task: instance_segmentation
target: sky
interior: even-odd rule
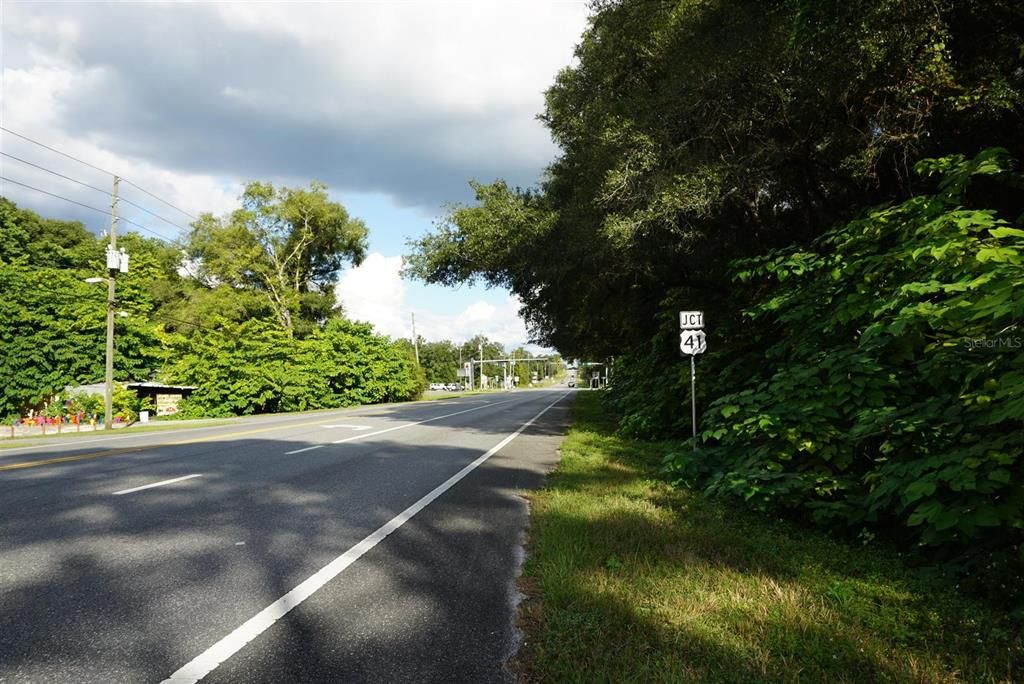
[[[512,0],[501,2],[171,3],[5,2],[0,4],[1,125],[133,182],[121,185],[120,215],[163,237],[174,238],[201,212],[226,213],[235,207],[244,181],[258,179],[294,187],[325,181],[332,197],[369,225],[369,256],[362,265],[342,272],[336,292],[349,317],[371,322],[385,335],[408,338],[413,312],[418,333],[429,340],[463,340],[480,333],[509,346],[529,341],[515,299],[507,291],[471,286],[450,289],[400,278],[405,241],[425,234],[449,204],[472,202],[468,181],[504,179],[523,188],[532,185],[558,152],[537,116],[543,109],[543,95],[560,69],[573,64],[573,51],[586,25],[586,3]],[[0,131],[0,176],[64,197],[60,199],[2,180],[0,194],[45,216],[81,220],[96,233],[108,227],[110,176]],[[26,161],[95,187],[89,188],[28,165]]]

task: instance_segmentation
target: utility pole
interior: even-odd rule
[[[483,344],[481,343],[479,344],[480,366],[480,389],[484,389],[484,373],[483,369],[484,367],[483,362],[484,358],[483,353]]]
[[[459,345],[459,373],[464,374],[459,376],[461,378],[466,378],[464,362],[463,361],[463,351],[465,343]],[[468,389],[472,391],[473,387],[472,362],[471,360],[468,365],[470,366],[470,371],[468,374],[468,383],[464,382],[459,382],[464,386],[468,385]]]
[[[111,209],[111,219],[110,242],[107,254],[108,282],[106,342],[105,395],[104,430],[112,430],[112,403],[113,381],[115,284],[115,275],[119,267],[116,248],[116,232],[118,220],[117,209],[120,178],[115,175],[113,179],[113,187]]]
[[[416,361],[418,366],[420,363],[418,351],[418,338],[416,333],[415,324],[415,315],[416,314],[412,313],[412,334]]]

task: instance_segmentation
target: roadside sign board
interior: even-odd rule
[[[679,311],[680,323],[680,330],[696,330],[703,329],[704,325],[703,316],[703,311]]]
[[[704,353],[707,347],[706,340],[706,335],[703,330],[683,330],[680,334],[680,351],[684,354],[691,356]]]
[[[691,371],[691,413],[693,437],[693,451],[697,451],[697,422],[696,399],[696,356],[705,352],[707,348],[706,337],[704,330],[703,311],[679,311],[680,327],[680,351],[682,355],[689,356]]]

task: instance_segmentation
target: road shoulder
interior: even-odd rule
[[[549,476],[543,489],[533,494],[526,562],[520,588],[530,597],[520,605],[519,624],[526,638],[513,664],[522,681],[791,681],[797,672],[803,681],[1015,681],[1024,666],[1024,646],[1006,611],[960,594],[951,583],[922,568],[910,569],[894,550],[841,544],[822,533],[745,511],[664,482],[657,470],[663,456],[680,444],[635,442],[617,437],[596,393],[581,392],[557,470]]]

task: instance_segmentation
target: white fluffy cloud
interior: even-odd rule
[[[480,333],[507,346],[518,346],[526,343],[528,336],[525,326],[518,313],[519,303],[515,297],[507,296],[497,305],[481,300],[472,303],[456,314],[446,315],[424,310],[415,310],[406,302],[406,282],[401,278],[402,256],[387,256],[376,252],[369,255],[363,264],[344,273],[336,288],[336,296],[349,318],[372,323],[379,332],[394,337],[411,337],[411,314],[416,313],[417,333],[428,340],[435,341],[445,339],[461,342]]]
[[[110,169],[192,215],[205,211],[222,213],[236,206],[241,184],[220,180],[210,174],[179,172],[144,158],[116,154],[100,142],[67,134],[58,123],[58,117],[66,103],[66,97],[73,84],[95,84],[103,77],[100,69],[76,71],[68,66],[44,63],[26,68],[7,68],[3,69],[2,109],[4,123],[23,135],[40,141],[102,169]],[[4,133],[0,139],[4,152],[104,189],[109,187],[110,177],[61,155],[40,148],[15,135]],[[74,184],[12,158],[3,158],[3,174],[23,183],[92,206],[105,207],[109,201],[84,186]],[[2,194],[49,216],[68,216],[69,204],[13,183],[3,183]],[[121,195],[180,225],[188,224],[189,218],[160,203],[129,185],[123,184]],[[176,235],[179,229],[123,203],[120,214],[168,237]],[[70,204],[71,217],[80,218],[90,225],[102,225],[107,220],[79,208]]]
[[[323,180],[339,196],[359,193],[385,197],[396,207],[410,207],[432,216],[446,203],[472,200],[467,181],[503,178],[515,185],[530,186],[557,152],[545,127],[535,118],[544,108],[544,91],[571,61],[589,13],[585,1],[284,3],[280,2],[176,3],[47,2],[7,0],[0,3],[3,38],[0,118],[5,126],[126,177],[193,215],[207,210],[219,214],[234,208],[244,182],[255,178],[293,186]],[[353,317],[371,321],[385,334],[407,336],[411,297],[399,276],[400,258],[375,254],[360,268],[347,273],[337,292]],[[101,210],[94,211],[9,183],[0,183],[0,194],[47,216],[81,220],[97,231],[105,226],[109,197],[4,157],[2,175]],[[418,329],[429,339],[461,339],[480,333],[512,345],[528,339],[514,298],[479,300],[455,315],[416,310]],[[109,188],[110,177],[5,133],[0,136],[2,150],[100,188]],[[185,226],[191,219],[122,183],[122,196]],[[170,238],[177,230],[123,202],[122,215]],[[373,231],[399,229],[370,223]]]
[[[534,117],[543,109],[543,93],[559,70],[571,62],[573,46],[583,30],[587,12],[584,2],[196,3],[46,3],[9,1],[4,3],[4,125],[79,152],[193,208],[217,210],[235,198],[237,182],[257,177],[304,184],[315,177],[339,191],[387,193],[399,204],[436,210],[440,204],[468,197],[467,179],[504,177],[516,185],[529,185],[556,153],[547,131]]]
[[[409,315],[403,307],[407,286],[400,276],[402,256],[387,257],[375,251],[369,255],[360,266],[345,271],[336,287],[336,299],[343,306],[346,316],[352,319],[370,322],[382,333],[394,337],[409,337],[411,323]]]

